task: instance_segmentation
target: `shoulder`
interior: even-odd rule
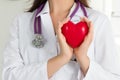
[[[20,13],[15,16],[14,21],[16,21],[16,20],[20,22],[26,22],[26,21],[34,19],[34,13],[36,12],[22,12],[24,13]]]
[[[91,8],[86,8],[87,14],[88,14],[88,18],[93,20],[96,21],[102,22],[107,20],[108,21],[109,21],[108,17],[103,13],[102,13]]]
[[[86,8],[88,15],[89,20],[90,20],[93,22],[95,33],[103,32],[101,31],[107,32],[109,28],[110,31],[112,28],[111,23],[108,17],[104,14],[100,12],[90,8]],[[100,33],[100,34],[101,34],[102,33]]]
[[[33,27],[34,19],[34,12],[22,12],[24,13],[20,13],[15,16],[13,20],[11,28],[12,26],[17,27],[15,28],[21,30],[25,29],[29,29],[32,25]],[[13,29],[13,28],[12,27],[12,29]]]
[[[111,28],[111,23],[108,17],[104,14],[100,12],[90,8],[86,8],[86,10],[88,14],[88,19],[92,21],[94,25],[96,31],[97,30],[108,28]]]

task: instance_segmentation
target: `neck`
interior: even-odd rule
[[[70,10],[74,3],[74,0],[48,0],[49,2],[50,8],[50,12],[58,13],[65,12]]]

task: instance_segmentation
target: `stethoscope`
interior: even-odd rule
[[[33,46],[37,48],[41,48],[44,47],[46,39],[45,41],[45,39],[42,34],[41,27],[41,18],[39,15],[37,18],[37,15],[41,12],[44,7],[45,3],[41,5],[40,6],[36,11],[34,23],[34,30],[35,38],[32,42]],[[74,15],[75,15],[79,8],[80,6],[83,12],[85,17],[86,16],[87,18],[87,13],[85,8],[83,4],[82,4],[77,0],[76,1],[77,4],[76,7],[70,16],[70,19],[72,19]]]

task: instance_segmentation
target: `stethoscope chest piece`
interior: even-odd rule
[[[44,47],[45,43],[45,41],[44,37],[40,34],[35,34],[35,38],[32,42],[32,44],[35,46],[33,47],[40,48]]]

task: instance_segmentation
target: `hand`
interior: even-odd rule
[[[56,33],[57,33],[57,37],[60,45],[60,55],[66,59],[68,61],[72,58],[73,52],[73,48],[70,47],[66,42],[66,40],[63,34],[62,33],[61,29],[63,25],[64,24],[68,22],[70,18],[67,18],[63,20],[64,21],[59,22]]]
[[[81,19],[83,20],[81,21],[85,21],[87,24],[89,28],[89,30],[88,34],[85,38],[83,42],[79,47],[74,49],[74,53],[76,57],[76,58],[79,63],[84,74],[86,74],[87,70],[89,66],[89,64],[90,62],[88,57],[87,54],[88,49],[92,41],[93,37],[93,26],[92,22],[85,17]]]

